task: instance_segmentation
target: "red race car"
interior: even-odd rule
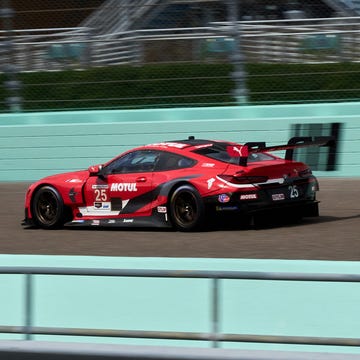
[[[218,218],[229,219],[237,224],[247,221],[255,215],[265,216],[276,211],[299,216],[318,216],[318,203],[316,199],[318,183],[310,168],[306,164],[292,160],[293,152],[296,147],[321,146],[329,146],[332,139],[327,137],[311,138],[293,138],[285,145],[266,147],[265,142],[249,143],[242,145],[232,142],[196,139],[191,136],[186,140],[170,141],[142,146],[128,151],[102,165],[91,166],[86,170],[66,173],[47,177],[31,185],[27,191],[25,203],[25,219],[22,224],[49,229],[58,228],[64,225],[89,226],[154,227],[172,227],[181,231],[192,231],[202,229]],[[285,150],[285,158],[274,156],[272,151]]]

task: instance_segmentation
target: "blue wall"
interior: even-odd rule
[[[96,163],[101,163],[129,148],[153,142],[186,138],[191,135],[201,138],[223,139],[241,142],[254,141],[266,141],[270,144],[281,144],[287,141],[291,134],[291,130],[294,124],[302,124],[306,127],[312,124],[321,124],[342,123],[342,129],[338,146],[338,169],[330,172],[318,171],[317,176],[360,176],[360,103],[339,103],[333,104],[224,107],[204,108],[93,111],[5,114],[0,114],[0,181],[32,181],[51,174],[85,168]]]

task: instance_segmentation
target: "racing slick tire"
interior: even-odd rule
[[[35,192],[32,202],[32,212],[33,220],[35,225],[41,228],[48,229],[55,229],[60,228],[64,225],[65,221],[65,212],[64,203],[62,198],[56,189],[50,186],[44,186],[39,189]]]
[[[169,206],[171,223],[176,230],[187,232],[188,231],[195,231],[200,230],[203,228],[205,221],[205,206],[197,190],[192,185],[182,185],[175,189],[170,198]]]

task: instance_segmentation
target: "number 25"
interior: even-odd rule
[[[290,198],[298,198],[299,196],[299,192],[296,186],[297,185],[292,185],[294,186],[289,186],[290,194]]]
[[[106,189],[95,189],[95,201],[99,201],[100,203],[100,201],[104,202],[107,201],[107,196]]]

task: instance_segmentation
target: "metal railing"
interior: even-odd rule
[[[218,347],[219,342],[243,342],[289,344],[348,346],[360,347],[360,338],[354,338],[287,336],[243,334],[227,334],[219,332],[220,296],[220,281],[229,279],[244,280],[309,282],[341,282],[360,283],[360,274],[301,273],[258,272],[234,271],[173,270],[113,269],[73,268],[30,267],[0,267],[0,274],[25,274],[25,292],[24,300],[25,324],[21,326],[8,326],[0,325],[0,333],[15,334],[24,334],[26,339],[30,340],[33,335],[61,335],[107,337],[138,338],[211,341],[214,347]],[[190,332],[152,331],[117,329],[96,329],[74,328],[43,327],[33,326],[33,286],[34,278],[38,275],[49,275],[105,277],[168,278],[211,279],[211,321],[212,327],[209,333]]]
[[[130,30],[139,20],[144,18],[153,8],[163,6],[167,2],[163,0],[138,0],[135,7],[129,0],[106,0],[105,2],[84,21],[83,21],[82,26],[86,27],[90,27],[94,29],[94,32],[99,35],[105,35],[118,32]]]
[[[69,68],[84,68],[90,66],[149,63],[154,62],[178,62],[179,49],[183,48],[182,56],[186,61],[197,62],[218,60],[229,61],[229,55],[232,50],[232,22],[215,22],[206,27],[118,31],[98,35],[92,27],[15,30],[11,33],[12,38],[13,64],[21,71],[59,70]],[[243,55],[246,62],[286,63],[315,63],[351,61],[358,62],[360,57],[360,17],[290,20],[249,21],[240,22]],[[0,31],[1,52],[8,50],[7,31]],[[167,51],[167,55],[164,60],[162,50],[165,45],[167,49],[178,48],[171,59],[171,51]],[[7,66],[8,60],[5,55],[0,61],[0,70]]]

